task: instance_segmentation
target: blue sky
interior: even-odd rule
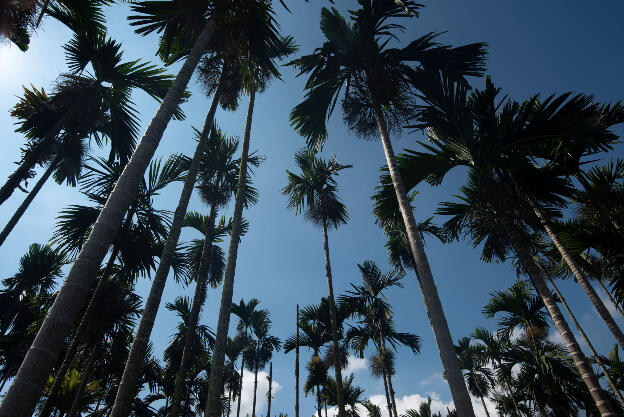
[[[408,41],[430,31],[447,31],[440,40],[455,45],[481,41],[489,42],[488,75],[517,101],[539,92],[545,95],[570,91],[593,94],[598,101],[616,101],[624,96],[620,75],[624,62],[620,42],[624,34],[620,18],[624,12],[623,3],[608,1],[588,2],[555,0],[517,2],[440,0],[427,2],[420,18],[405,22],[407,29],[400,39]],[[284,339],[294,332],[295,306],[315,303],[326,294],[321,231],[288,210],[280,191],[286,180],[285,170],[294,168],[293,154],[305,143],[289,126],[288,111],[302,99],[304,79],[296,78],[292,68],[283,68],[284,82],[274,82],[267,92],[257,97],[250,146],[268,158],[256,172],[254,182],[260,193],[260,202],[245,213],[251,228],[240,245],[233,301],[257,297],[271,311],[274,335]],[[355,165],[339,176],[340,193],[351,214],[349,223],[329,235],[335,290],[339,295],[360,279],[356,264],[371,258],[387,271],[383,234],[374,223],[370,198],[384,160],[380,142],[362,140],[347,132],[338,111],[329,123],[329,139],[323,155],[336,155],[340,162]],[[480,312],[490,292],[510,286],[516,275],[508,264],[484,264],[468,241],[445,245],[430,239],[426,248],[454,339],[469,334],[476,326],[495,327],[495,321],[484,319]],[[14,130],[8,112],[20,96],[22,84],[50,89],[56,77],[66,69],[61,45],[69,39],[69,31],[53,21],[45,21],[26,54],[8,45],[0,45],[0,126],[5,126],[0,161],[0,178],[6,178],[15,168],[22,139]],[[404,280],[405,288],[389,292],[399,329],[421,335],[423,343],[420,356],[400,349],[394,383],[399,408],[416,406],[427,394],[435,398],[437,406],[450,401],[450,392],[441,376],[442,368],[414,274],[408,274]],[[58,212],[65,207],[85,200],[75,189],[48,183],[0,250],[0,279],[12,275],[30,243],[48,241]],[[302,53],[309,53],[323,42],[318,26],[321,7],[329,3],[321,0],[289,0],[292,15],[276,6],[283,33],[294,35]],[[194,96],[184,105],[186,121],[171,121],[156,155],[164,157],[176,152],[191,153],[194,148],[192,126],[201,127],[210,102],[193,79],[190,88]],[[122,43],[126,59],[145,59],[155,62],[156,39],[136,36],[125,19],[129,10],[123,5],[107,11],[109,35]],[[568,282],[560,284],[601,354],[615,343],[578,286]],[[294,414],[294,354],[276,353],[273,366],[274,380],[278,385],[272,412]],[[461,182],[463,173],[455,170],[441,188],[422,187],[416,202],[416,218],[428,218],[439,202],[447,200]],[[152,337],[159,358],[174,329],[176,318],[162,307]],[[383,384],[370,376],[366,363],[354,361],[355,381],[366,390],[365,395],[377,401],[383,393]],[[229,135],[242,136],[247,102],[244,98],[237,113],[217,112],[217,121]],[[210,291],[201,322],[215,329],[221,292]],[[144,129],[157,108],[153,100],[138,93],[135,98]],[[181,186],[171,186],[157,200],[158,208],[174,210]],[[4,224],[24,196],[19,191],[0,208],[0,223]],[[181,294],[193,294],[170,279],[164,294],[162,305]],[[395,149],[414,148],[422,133],[393,138]],[[302,397],[301,416],[310,416],[314,411],[314,399]],[[198,198],[193,197],[190,210],[207,211]],[[339,0],[341,11],[357,6],[354,0]],[[146,295],[150,282],[146,280],[138,282],[138,294]],[[183,231],[181,242],[198,237],[191,231]],[[622,157],[621,145],[606,158]],[[473,86],[481,87],[484,80],[474,79]],[[304,351],[302,369],[309,354]],[[260,406],[259,414],[265,414],[265,405]]]

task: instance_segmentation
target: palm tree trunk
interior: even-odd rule
[[[387,375],[388,385],[388,390],[390,394],[390,398],[394,415],[394,417],[398,417],[397,409],[395,399],[395,391],[394,391],[391,378],[392,378],[390,372],[386,371]]]
[[[318,416],[321,417],[322,417],[322,413],[321,398],[320,393],[321,395],[320,385],[317,385],[317,402]]]
[[[92,372],[99,349],[96,346],[92,351],[82,372],[81,380],[76,393],[70,410],[67,417],[74,417],[78,415],[80,407],[81,407],[84,393],[88,382]],[[96,344],[99,346],[99,335]]]
[[[258,372],[258,368],[257,363],[255,367],[254,380],[254,390],[253,394],[252,411],[252,417],[256,417],[255,413],[256,403],[257,388],[258,380],[257,382]]]
[[[73,322],[81,309],[96,277],[98,268],[121,224],[124,215],[133,199],[139,184],[170,120],[198,63],[208,44],[214,30],[214,21],[209,21],[205,26],[153,119],[115,186],[97,220],[87,241],[78,255],[42,325],[18,372],[0,405],[0,417],[30,417],[39,399],[45,383],[48,378]],[[122,403],[122,410],[112,412],[113,416],[125,415],[128,403]],[[168,272],[168,259],[162,259],[159,267],[166,263]],[[175,244],[168,245],[172,253],[175,248]],[[124,393],[129,398],[130,392]]]
[[[389,396],[390,402],[392,406],[392,412],[390,413],[390,417],[395,416],[393,417],[398,417],[395,399],[394,392],[391,380],[391,374],[388,368],[387,370],[385,359],[386,355],[386,348],[385,339],[383,336],[381,329],[379,331],[380,343],[382,351],[382,355],[381,355],[384,378],[387,378],[387,389]]]
[[[325,403],[324,406],[325,413],[325,417],[328,417],[327,403]]]
[[[237,412],[236,417],[240,417],[241,400],[242,394],[243,383],[244,369],[244,357],[242,357],[241,360],[241,365],[240,380],[238,396],[237,408]]]
[[[472,405],[457,358],[453,341],[426,254],[424,248],[423,243],[418,233],[415,220],[395,158],[394,153],[383,114],[379,105],[375,103],[375,114],[389,171],[392,179],[395,191],[407,233],[410,246],[414,259],[419,284],[437,344],[446,377],[458,415],[465,417],[475,417]]]
[[[599,383],[593,370],[579,346],[566,321],[554,300],[546,283],[542,272],[531,256],[527,243],[516,228],[511,221],[507,220],[507,229],[515,251],[521,263],[531,278],[535,287],[543,301],[551,317],[579,371],[602,417],[612,416],[616,416],[612,409],[612,406]]]
[[[556,247],[573,273],[576,279],[588,296],[598,313],[614,336],[620,347],[624,350],[624,334],[615,321],[589,281],[576,262],[569,253],[565,245],[560,240],[557,234],[552,228],[550,223],[541,209],[529,197],[528,201],[539,220]]]
[[[104,270],[102,276],[98,282],[83,316],[77,329],[74,334],[60,368],[54,378],[54,381],[39,414],[39,417],[49,417],[52,410],[55,397],[62,383],[80,344],[80,339],[88,325],[91,324],[91,320],[102,291],[104,287],[105,280],[109,278],[116,259],[120,250],[119,244],[115,244]],[[132,221],[133,213],[128,213],[125,224],[125,228],[128,228]]]
[[[268,404],[267,409],[267,413],[266,417],[271,417],[271,411],[272,391],[272,362],[270,362],[270,366],[268,383],[269,383],[267,400]]]
[[[61,158],[57,156],[49,165],[45,172],[25,198],[6,225],[0,233],[0,246],[4,243],[6,239],[20,219],[36,196],[55,169],[60,159]]]
[[[295,348],[296,352],[295,373],[295,388],[296,392],[295,399],[295,417],[299,417],[299,306],[297,303],[296,312],[296,344]]]
[[[340,352],[338,344],[338,333],[337,314],[334,296],[332,272],[331,268],[329,248],[327,229],[327,220],[323,218],[323,235],[325,262],[325,266],[328,292],[328,298],[330,310],[330,315],[332,331],[332,347],[336,384],[336,391],[340,417],[346,416],[343,395],[343,390],[341,370],[342,365]]]
[[[490,417],[490,415],[489,411],[487,407],[483,396],[481,396],[479,397],[481,401],[486,414],[486,417]]]
[[[0,205],[4,203],[12,194],[22,181],[27,179],[31,170],[38,164],[37,157],[33,156],[39,152],[34,151],[24,159],[15,172],[9,176],[5,184],[0,189]],[[51,147],[54,139],[62,129],[74,112],[74,107],[72,106],[63,116],[46,134],[41,140],[37,147],[40,148],[40,152],[45,152],[47,147]]]
[[[238,182],[233,216],[231,236],[228,251],[226,268],[223,285],[219,316],[211,370],[209,381],[208,397],[205,410],[205,417],[217,417],[219,408],[222,382],[224,361],[231,310],[237,254],[240,237],[244,198],[251,129],[255,99],[255,91],[251,90],[243,139]]]
[[[392,417],[393,415],[392,403],[390,397],[387,379],[387,376],[385,368],[386,367],[382,367],[382,374],[385,392],[389,417]]]
[[[171,405],[170,417],[178,417],[180,413],[180,405],[184,392],[184,385],[187,369],[191,359],[192,354],[191,350],[193,337],[196,332],[196,328],[200,312],[205,300],[204,301],[208,270],[212,260],[212,250],[213,234],[217,212],[215,204],[211,204],[210,212],[205,229],[205,234],[195,290],[189,323],[186,330],[182,356],[175,383],[175,390]]]
[[[229,417],[231,413],[232,394],[232,388],[230,385],[229,389],[228,402],[227,416]]]
[[[548,275],[546,275],[547,278],[571,319],[574,324],[592,353],[593,357],[598,364],[603,374],[606,378],[615,395],[616,395],[621,405],[624,407],[624,399],[622,395],[607,371],[602,360],[601,359],[590,340],[568,305],[566,300],[561,293],[552,278]]]
[[[161,256],[159,265],[155,274],[146,303],[126,364],[111,413],[109,417],[126,417],[134,394],[143,363],[144,358],[168,276],[172,257],[175,252],[184,219],[195,184],[201,160],[212,126],[222,87],[221,80],[217,89],[214,94],[213,99],[195,150],[173,218],[169,234]]]
[[[599,284],[618,312],[621,316],[623,319],[624,317],[624,312],[616,301],[611,293],[598,276],[596,280]]]

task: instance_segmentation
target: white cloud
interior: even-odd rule
[[[442,373],[438,372],[433,374],[429,377],[425,379],[420,382],[420,386],[428,386],[434,384],[436,384],[441,382],[445,382],[445,380]]]
[[[352,373],[355,373],[361,370],[367,369],[367,362],[366,358],[359,358],[349,355],[346,368],[343,372],[344,375],[348,375]]]
[[[252,416],[254,380],[254,373],[245,370],[243,377],[243,382],[241,398],[241,408],[240,415],[241,417]],[[258,385],[256,403],[256,416],[265,416],[266,414],[267,397],[268,389],[268,373],[264,371],[260,371],[258,374]],[[277,381],[273,380],[272,383],[272,395],[275,400],[276,393],[283,387]],[[238,399],[231,404],[232,410],[231,416],[236,416],[236,412],[238,401]]]

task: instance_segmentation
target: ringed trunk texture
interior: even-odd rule
[[[256,416],[255,412],[257,395],[257,388],[258,380],[257,382],[258,372],[258,367],[256,364],[255,368],[254,377],[254,390],[253,394],[252,413],[252,417]]]
[[[267,413],[266,417],[271,417],[271,411],[272,391],[272,362],[270,362],[270,366],[268,383],[269,383],[267,399],[268,404],[267,407]]]
[[[594,306],[596,310],[614,336],[619,346],[624,350],[624,335],[589,281],[576,262],[569,253],[565,245],[560,240],[557,234],[552,228],[548,220],[541,209],[529,198],[528,201],[539,220],[554,244],[564,259],[566,263],[573,273],[578,283],[580,284]]]
[[[105,280],[109,278],[116,259],[120,251],[119,245],[115,245],[110,256],[102,276],[98,282],[83,316],[71,342],[60,368],[54,378],[54,382],[50,389],[49,393],[39,414],[39,417],[49,417],[53,407],[54,399],[63,381],[80,344],[80,338],[89,324],[98,301],[101,295]],[[125,223],[127,227],[132,220],[132,214],[129,213]]]
[[[606,369],[603,362],[582,327],[569,307],[566,300],[561,293],[552,278],[548,275],[546,275],[547,278],[571,319],[591,351],[594,358],[598,364],[603,374],[606,378],[612,390],[617,397],[620,403],[624,408],[624,399]]]
[[[22,162],[14,173],[9,176],[5,184],[0,189],[0,206],[8,199],[23,180],[27,179],[29,173],[38,163],[37,159],[31,155]],[[45,150],[46,147],[52,146],[54,138],[58,135],[75,111],[73,105],[56,124],[48,131],[39,144],[39,147]]]
[[[603,391],[593,370],[579,346],[566,321],[554,300],[546,283],[542,272],[531,256],[526,242],[514,226],[511,221],[507,221],[508,226],[507,228],[515,251],[521,263],[531,278],[551,317],[579,371],[602,417],[613,416],[617,416],[613,410],[608,398]]]
[[[217,213],[216,207],[212,203],[206,229],[206,233],[203,244],[195,291],[192,304],[190,321],[185,334],[183,352],[179,368],[176,377],[174,395],[171,404],[171,410],[168,417],[178,417],[180,413],[180,407],[185,389],[185,378],[192,354],[192,341],[195,334],[200,312],[205,300],[204,299],[208,270],[212,260],[212,250],[213,232],[215,225],[215,220]]]
[[[235,416],[240,417],[241,400],[243,384],[244,366],[244,357],[242,357],[241,360],[241,364],[240,381],[238,393],[237,410],[237,414]]]
[[[164,290],[169,272],[172,258],[178,242],[183,222],[196,181],[202,155],[207,142],[219,99],[220,91],[220,85],[216,90],[193,156],[173,218],[169,234],[164,247],[157,270],[154,276],[146,303],[124,370],[111,413],[109,417],[126,417],[129,412],[132,398],[135,394],[137,383],[141,373],[145,354]]]
[[[474,411],[457,358],[453,341],[424,248],[423,243],[418,233],[415,220],[410,205],[400,172],[396,163],[394,153],[383,114],[379,105],[375,105],[375,114],[389,171],[392,179],[395,191],[407,233],[410,246],[414,259],[419,283],[427,312],[434,334],[447,380],[449,385],[454,403],[459,416],[464,417],[475,417]]]
[[[0,246],[4,243],[6,239],[18,222],[27,209],[43,186],[45,184],[56,167],[60,158],[56,157],[50,164],[42,176],[31,190],[15,212],[4,228],[0,233]]]
[[[82,404],[82,401],[85,390],[90,377],[93,370],[99,349],[96,346],[92,351],[84,368],[80,383],[75,396],[70,410],[67,417],[76,417],[79,413],[80,408]],[[99,347],[99,340],[96,341]]]
[[[206,25],[168,92],[109,197],[94,226],[88,239],[80,252],[45,319],[18,372],[0,405],[0,417],[30,417],[38,401],[45,383],[48,378],[72,324],[83,306],[97,274],[99,266],[122,223],[124,215],[134,197],[140,181],[179,102],[197,64],[208,44],[214,30],[214,22],[210,21]]]
[[[326,219],[323,219],[323,235],[325,262],[326,275],[328,291],[328,298],[330,310],[330,318],[332,330],[332,347],[336,384],[337,397],[340,417],[346,416],[343,395],[343,390],[341,368],[342,364],[340,362],[341,358],[338,343],[338,333],[337,314],[334,296],[332,271],[331,267]]]
[[[223,374],[224,361],[231,310],[237,254],[240,239],[245,187],[245,183],[247,176],[247,168],[253,112],[255,100],[255,91],[251,91],[250,96],[242,147],[240,166],[233,218],[231,236],[228,251],[226,268],[223,285],[221,302],[210,376],[209,381],[209,389],[205,412],[205,417],[217,417],[219,408]]]
[[[295,417],[299,417],[299,306],[297,303],[296,312],[296,346],[295,348],[296,352],[295,373],[295,389],[296,393],[295,398]]]

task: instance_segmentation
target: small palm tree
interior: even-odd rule
[[[254,374],[254,392],[252,406],[252,417],[255,417],[257,387],[258,381],[258,371],[264,368],[270,361],[274,351],[279,351],[281,344],[280,340],[276,337],[269,334],[271,324],[268,311],[260,309],[259,314],[254,314],[252,320],[252,327],[255,337],[246,352],[248,357],[247,366]]]
[[[485,400],[488,396],[495,383],[492,372],[487,366],[487,361],[484,350],[480,345],[471,345],[471,340],[468,336],[459,340],[456,346],[458,358],[463,371],[467,386],[471,394],[479,398],[488,417],[490,416]]]
[[[348,215],[346,208],[337,195],[337,186],[335,178],[342,170],[352,166],[338,163],[335,157],[327,161],[317,157],[309,150],[301,150],[295,156],[295,161],[302,174],[296,174],[288,171],[288,184],[281,192],[289,197],[288,207],[294,209],[296,213],[305,212],[305,216],[314,224],[322,227],[324,243],[325,265],[333,342],[333,358],[339,358],[337,317],[333,286],[333,282],[329,252],[328,229],[330,225],[337,229],[341,225],[347,223]],[[342,400],[342,389],[341,366],[335,366],[337,396],[339,400],[339,412],[341,416],[346,412]]]
[[[308,145],[315,148],[321,147],[327,138],[326,121],[331,114],[344,89],[342,108],[345,120],[351,130],[364,137],[380,136],[414,260],[419,276],[419,280],[453,398],[460,414],[464,416],[474,416],[469,396],[464,383],[454,350],[453,342],[417,228],[401,176],[398,170],[390,138],[390,131],[399,131],[413,115],[414,89],[408,82],[408,75],[414,70],[411,65],[439,70],[461,80],[465,75],[479,75],[483,72],[484,44],[474,44],[453,48],[436,42],[437,33],[430,33],[413,41],[404,48],[389,48],[390,41],[398,38],[394,32],[404,29],[394,19],[416,17],[421,6],[413,1],[375,0],[359,1],[360,8],[351,12],[350,24],[336,9],[321,9],[321,30],[326,39],[322,47],[316,49],[313,54],[302,57],[291,63],[300,69],[300,74],[310,74],[306,87],[306,97],[291,111],[291,121],[296,130],[307,139]]]

